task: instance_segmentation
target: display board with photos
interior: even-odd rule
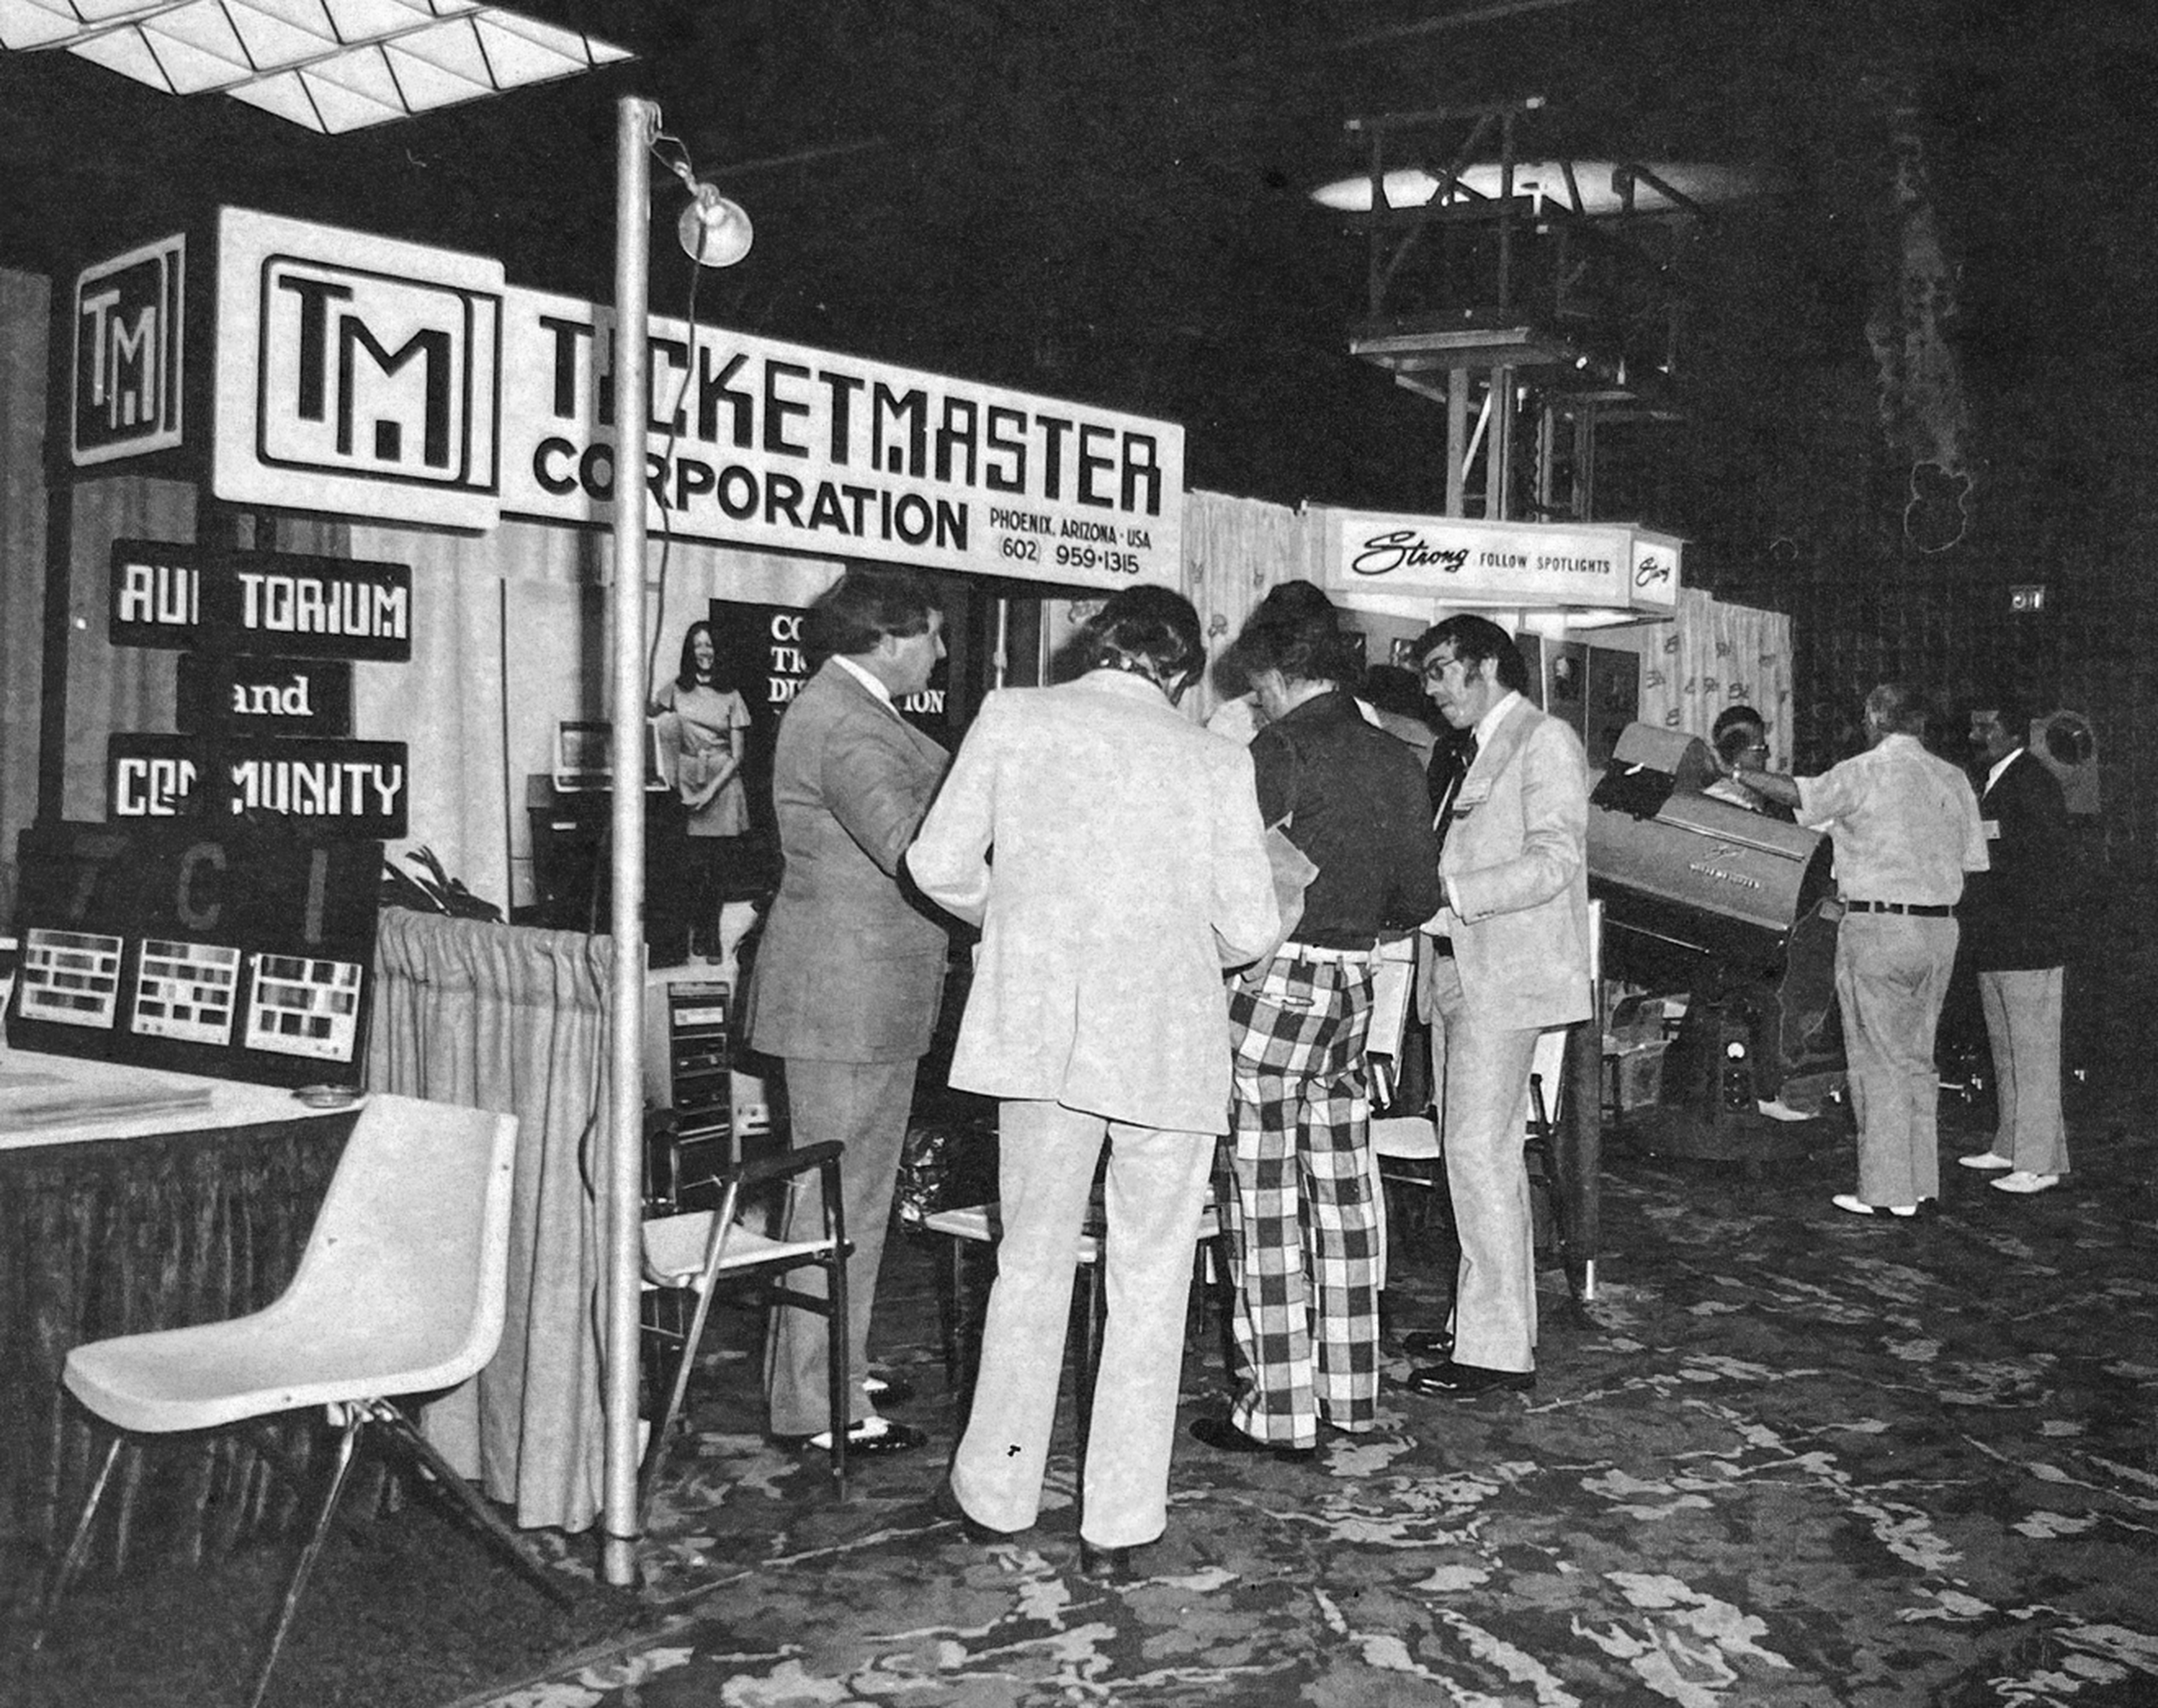
[[[26,1049],[270,1085],[356,1085],[364,1057],[382,859],[380,843],[302,837],[286,825],[225,823],[200,818],[154,824],[61,823],[26,829],[18,839],[18,973],[8,1014],[10,1043]]]

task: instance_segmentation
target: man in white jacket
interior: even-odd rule
[[[986,700],[906,860],[921,890],[983,933],[950,1073],[951,1085],[999,1098],[1001,1241],[970,1419],[940,1503],[978,1540],[1016,1535],[1035,1522],[1056,1407],[1077,1248],[1105,1138],[1107,1310],[1082,1480],[1082,1569],[1115,1581],[1133,1574],[1133,1553],[1164,1531],[1190,1266],[1217,1137],[1227,1130],[1231,1059],[1222,968],[1253,961],[1275,943],[1281,927],[1247,751],[1185,720],[1175,705],[1205,662],[1199,620],[1188,601],[1166,589],[1138,586],[1113,596],[1080,639],[1089,669],[1071,684],[996,693]]]

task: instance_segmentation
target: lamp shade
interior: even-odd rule
[[[720,194],[709,184],[694,184],[692,202],[684,209],[678,220],[678,234],[684,252],[701,266],[722,268],[739,262],[749,253],[754,238],[751,218],[741,206]]]

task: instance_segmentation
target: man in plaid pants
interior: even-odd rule
[[[1378,1386],[1378,1218],[1368,1173],[1370,1093],[1365,1059],[1379,931],[1412,928],[1438,907],[1437,849],[1422,772],[1410,746],[1365,720],[1347,689],[1361,673],[1360,646],[1316,589],[1306,598],[1262,603],[1231,650],[1269,720],[1251,744],[1261,811],[1317,867],[1288,942],[1231,982],[1232,1129],[1217,1172],[1234,1256],[1235,1331],[1244,1379],[1228,1414],[1195,1419],[1191,1435],[1216,1450],[1305,1460],[1314,1453],[1319,1422],[1355,1433],[1374,1427]]]

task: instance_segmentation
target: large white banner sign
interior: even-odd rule
[[[483,531],[507,514],[586,525],[608,524],[622,479],[617,466],[613,311],[572,298],[509,287],[497,261],[243,210],[219,214],[214,491],[231,501]],[[1180,581],[1185,441],[1181,426],[705,327],[657,319],[650,324],[652,422],[642,488],[650,531],[701,542],[863,558],[1092,588]]]
[[[1682,542],[1623,524],[1546,524],[1330,511],[1328,514],[1327,583],[1330,588],[1427,597],[1455,606],[1515,609],[1568,606],[1667,611],[1675,604]]]
[[[240,210],[219,211],[213,486],[220,498],[482,530],[499,519],[498,443],[503,277],[500,264],[488,260]]]
[[[644,478],[649,529],[698,540],[872,558],[1088,586],[1179,581],[1183,503],[1183,429],[1173,424],[1008,391],[713,328],[655,318],[650,324],[652,417]],[[503,509],[545,520],[607,521],[618,489],[612,311],[571,299],[512,288],[508,307]]]

